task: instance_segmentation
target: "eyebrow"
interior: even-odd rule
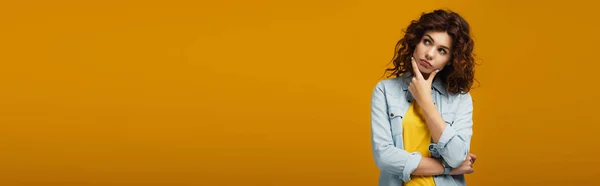
[[[429,34],[425,34],[425,36],[429,37],[430,41],[431,39],[434,44],[435,42],[435,41]],[[449,51],[450,50],[449,47],[442,45],[440,46],[443,48],[444,48]]]

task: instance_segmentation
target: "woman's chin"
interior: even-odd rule
[[[428,75],[433,71],[422,69],[420,69],[420,72],[424,75]]]

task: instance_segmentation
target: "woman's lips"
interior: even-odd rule
[[[430,63],[424,60],[420,60],[420,62],[423,66],[431,68],[432,67],[433,67]]]

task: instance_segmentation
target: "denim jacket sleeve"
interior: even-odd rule
[[[441,136],[439,139],[437,144],[434,143],[430,145],[430,149],[432,152],[432,156],[441,156],[446,164],[454,168],[460,166],[464,160],[465,160],[470,148],[470,143],[472,135],[472,128],[473,124],[472,115],[473,111],[472,98],[470,94],[471,93],[459,94],[458,105],[454,121],[452,124],[446,123],[447,125],[443,131]]]
[[[410,180],[412,172],[416,169],[421,159],[421,154],[417,152],[411,153],[395,146],[393,141],[391,127],[387,112],[387,106],[385,88],[381,80],[376,86],[372,93],[371,110],[371,128],[372,150],[376,165],[381,171],[385,171],[399,176],[402,181],[406,182]]]

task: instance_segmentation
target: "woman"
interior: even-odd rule
[[[472,100],[469,91],[474,79],[474,57],[472,52],[474,45],[467,22],[459,14],[446,10],[436,10],[422,15],[418,20],[413,20],[405,31],[405,36],[396,44],[396,52],[393,59],[393,68],[386,69],[394,78],[383,80],[376,85],[372,95],[371,111],[372,149],[376,164],[380,171],[379,186],[395,185],[465,185],[464,175],[473,173],[473,164],[476,158],[474,154],[469,153],[472,130]]]

